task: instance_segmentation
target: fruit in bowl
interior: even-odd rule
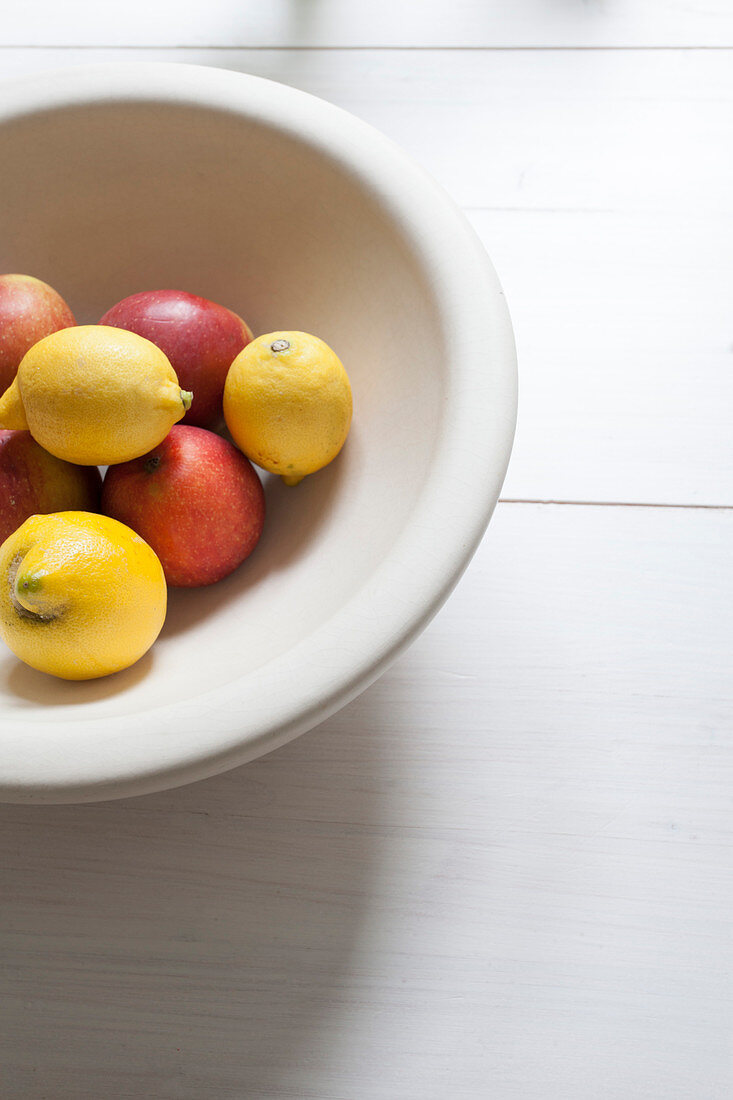
[[[0,504],[0,532],[8,584],[1,632],[18,657],[37,668],[68,679],[94,678],[129,666],[153,643],[139,644],[140,600],[150,603],[148,620],[159,633],[160,594],[153,583],[147,592],[113,580],[116,559],[127,554],[151,574],[162,569],[166,584],[186,588],[209,586],[230,575],[254,551],[264,527],[265,499],[262,485],[244,450],[260,465],[293,486],[334,459],[343,446],[351,422],[352,396],[348,375],[335,353],[319,338],[304,332],[276,332],[254,340],[245,322],[229,310],[180,290],[134,294],[106,312],[100,325],[74,326],[42,337],[25,352],[13,382],[0,399],[0,485],[6,492]],[[183,390],[168,358],[162,344],[205,395],[198,415],[217,415],[225,389],[229,429],[242,451],[216,433],[191,424],[175,424],[191,406],[192,392]],[[105,607],[120,624],[120,646],[109,648],[99,634]],[[100,474],[95,464],[109,464],[100,499]],[[89,513],[98,507],[109,517],[112,528]]]
[[[81,466],[66,462],[50,454],[37,443],[27,430],[0,430],[0,544],[32,515],[71,510],[95,512],[99,509],[102,480],[98,468],[94,466]]]
[[[101,317],[100,324],[125,329],[148,339],[163,351],[169,360],[183,389],[193,392],[193,400],[183,419],[184,423],[204,427],[215,425],[222,415],[222,397],[227,373],[235,357],[252,339],[252,332],[242,318],[224,306],[187,292],[178,290],[158,290],[133,294],[114,305]]]
[[[59,330],[76,325],[75,318],[66,302],[51,286],[36,277],[20,274],[0,274],[0,394],[12,384],[23,356],[41,338]]]
[[[104,465],[126,461],[141,455],[161,441],[190,405],[191,394],[182,390],[167,357],[153,343],[133,333],[111,327],[90,325],[65,329],[41,339],[23,357],[16,378],[0,400],[0,428],[28,428],[38,443],[58,458],[82,465]]]
[[[270,472],[281,475],[286,484],[293,485],[330,463],[342,449],[349,431],[352,415],[352,392],[348,376],[340,360],[324,341],[308,333],[285,331],[266,334],[252,341],[234,360],[227,376],[224,394],[224,410],[227,426],[236,443],[251,460]]]
[[[30,517],[0,546],[0,635],[17,656],[30,666],[64,679],[81,680],[103,676],[129,667],[148,651],[160,632],[165,618],[167,595],[162,566],[153,551],[136,533],[114,519],[81,511],[71,511]]]
[[[260,480],[246,457],[229,442],[210,431],[181,423],[175,426],[158,446],[141,458],[109,468],[104,483],[102,506],[105,513],[123,522],[139,533],[158,554],[169,586],[198,587],[212,584],[226,577],[244,561],[254,549],[261,535],[265,517],[265,498]]]

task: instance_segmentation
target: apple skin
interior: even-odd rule
[[[160,444],[146,455],[108,469],[103,485],[102,508],[104,513],[130,526],[152,547],[161,561],[168,585],[176,587],[197,587],[212,584],[226,577],[244,561],[255,547],[261,535],[265,513],[264,491],[255,470],[245,456],[226,440],[212,432],[195,426],[177,424]]]
[[[100,320],[100,324],[127,329],[146,338],[158,346],[168,357],[183,389],[193,391],[192,405],[182,420],[183,424],[210,427],[221,419],[223,390],[229,368],[235,357],[254,337],[243,319],[225,307],[201,297],[179,290],[158,290],[138,293],[127,297],[109,309]]]
[[[98,467],[78,466],[51,455],[34,440],[28,430],[0,430],[0,544],[32,515],[66,511],[99,512],[102,481]]]
[[[32,276],[17,274],[0,275],[0,393],[4,392],[10,385],[15,377],[19,365],[26,352],[43,337],[76,324],[74,316],[67,304],[51,286]]]

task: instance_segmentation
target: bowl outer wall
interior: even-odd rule
[[[444,191],[388,138],[341,109],[301,91],[257,77],[216,69],[167,62],[80,66],[4,84],[0,122],[83,103],[162,102],[239,114],[317,148],[380,204],[426,274],[435,301],[441,304],[440,326],[451,357],[445,406],[431,473],[400,538],[360,590],[306,639],[249,675],[192,699],[151,709],[142,729],[138,714],[107,718],[98,746],[80,756],[72,751],[75,723],[60,722],[51,746],[46,723],[3,721],[0,742],[0,801],[32,803],[82,802],[144,794],[211,776],[275,749],[331,715],[371,684],[426,626],[456,584],[480,542],[497,501],[509,459],[516,421],[517,382],[514,340],[504,296],[491,263],[469,223]]]

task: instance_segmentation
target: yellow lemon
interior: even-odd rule
[[[90,679],[112,673],[132,665],[151,647],[162,627],[166,615],[167,591],[161,563],[149,545],[127,526],[111,518],[82,511],[70,511],[29,517],[0,547],[0,635],[15,654],[29,666],[68,680]]]
[[[352,413],[352,392],[347,374],[341,362],[328,345],[313,335],[295,330],[263,335],[249,343],[233,361],[226,379],[223,404],[226,422],[233,439],[249,459],[270,472],[281,474],[288,485],[295,485],[305,476],[327,465],[340,451],[348,434]]]
[[[0,400],[0,428],[28,428],[38,443],[56,457],[81,465],[111,465],[139,457],[158,445],[191,404],[192,394],[181,390],[175,373],[166,355],[151,342],[134,333],[108,326],[92,325],[67,328],[40,339],[25,355],[20,364],[16,378]]]

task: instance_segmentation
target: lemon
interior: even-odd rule
[[[167,592],[161,563],[149,545],[127,526],[111,518],[82,511],[69,511],[29,517],[0,547],[0,635],[15,654],[29,666],[68,680],[90,679],[124,669],[139,659],[156,640],[165,619]]]
[[[38,443],[56,457],[81,465],[111,465],[139,457],[159,444],[175,422],[181,419],[190,405],[192,394],[181,390],[175,373],[166,355],[151,342],[134,333],[108,326],[92,325],[66,328],[41,339],[26,353],[19,366],[17,377],[0,400],[0,428],[28,428]]]
[[[347,374],[340,360],[326,343],[315,336],[300,331],[283,331],[261,336],[249,343],[233,361],[226,379],[223,403],[226,423],[235,442],[249,459],[266,470],[281,475],[287,484],[295,485],[305,476],[322,468],[335,458],[346,440],[352,416],[352,392]]]

